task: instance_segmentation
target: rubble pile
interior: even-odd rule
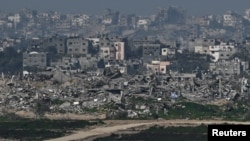
[[[42,101],[43,105],[49,107],[46,112],[55,113],[68,113],[85,114],[91,112],[97,112],[101,109],[107,112],[111,115],[123,112],[127,113],[129,117],[138,117],[138,115],[149,115],[157,109],[164,107],[171,106],[176,100],[185,99],[196,102],[219,104],[226,101],[231,102],[238,99],[248,99],[249,95],[248,89],[249,87],[249,81],[245,78],[227,78],[206,74],[206,76],[201,78],[196,76],[195,74],[173,74],[162,75],[150,73],[142,75],[125,75],[120,73],[116,70],[105,69],[102,74],[95,75],[86,73],[87,74],[75,74],[67,75],[60,72],[55,72],[50,75],[41,74],[28,77],[24,79],[11,79],[12,85],[8,85],[8,81],[0,80],[0,106],[2,110],[27,111],[33,111],[38,101]]]

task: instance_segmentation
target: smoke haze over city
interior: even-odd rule
[[[238,1],[234,0],[153,0],[94,0],[0,0],[1,4],[0,7],[0,11],[5,12],[16,12],[23,8],[27,8],[36,10],[41,11],[50,11],[48,10],[56,11],[64,13],[72,13],[81,12],[89,14],[101,14],[105,8],[108,8],[119,11],[125,14],[130,14],[147,15],[155,13],[159,8],[166,8],[170,6],[175,5],[179,6],[186,10],[188,15],[195,15],[200,16],[198,15],[218,14],[222,14],[229,10],[231,10],[239,13],[243,13],[245,9],[249,8],[250,4],[250,0],[242,0]]]

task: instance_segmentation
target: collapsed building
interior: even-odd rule
[[[120,114],[124,112],[128,113],[128,117],[146,116],[168,103],[171,105],[174,101],[184,98],[194,102],[211,103],[223,99],[227,101],[233,101],[237,99],[247,99],[249,95],[249,82],[247,78],[241,78],[223,77],[218,74],[214,74],[207,72],[200,72],[200,76],[196,73],[180,73],[174,72],[163,74],[165,73],[156,73],[149,71],[146,73],[134,75],[129,75],[125,73],[121,73],[120,69],[116,67],[107,67],[103,70],[95,73],[75,73],[68,74],[55,70],[50,72],[34,74],[29,74],[25,79],[21,80],[16,77],[6,77],[2,76],[0,83],[0,104],[2,110],[27,111],[32,112],[37,102],[41,101],[46,108],[46,112],[53,113],[73,113],[78,114],[97,113],[101,111],[106,111],[109,115]]]

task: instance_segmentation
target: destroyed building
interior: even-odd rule
[[[153,60],[159,60],[161,56],[161,45],[159,44],[144,44],[142,45],[143,49],[143,59],[144,63],[151,62]]]
[[[43,44],[44,47],[47,48],[51,48],[49,47],[56,48],[56,52],[59,54],[65,54],[66,52],[67,47],[66,44],[66,37],[57,35],[52,36],[51,38],[45,39],[44,43]]]
[[[170,64],[170,62],[166,61],[152,61],[151,63],[147,64],[147,69],[157,74],[166,74],[167,72],[167,66],[171,65]]]
[[[209,66],[210,71],[216,74],[222,74],[231,76],[232,75],[238,75],[249,69],[248,65],[249,64],[245,62],[240,60],[241,59],[236,58],[233,60],[227,61],[223,60],[218,62],[212,63],[210,63],[210,68]]]
[[[87,39],[80,37],[70,37],[72,38],[68,38],[66,41],[67,49],[67,54],[75,55],[79,55],[86,56],[88,53],[89,45],[89,41]]]
[[[50,61],[47,53],[45,52],[27,52],[23,53],[23,68],[30,67],[46,68],[46,67],[50,65]]]

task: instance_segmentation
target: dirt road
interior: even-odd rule
[[[110,135],[110,134],[118,131],[125,130],[130,128],[137,127],[145,125],[146,126],[158,125],[165,126],[187,126],[204,124],[208,125],[209,124],[226,124],[224,123],[231,124],[249,124],[250,126],[250,122],[239,122],[231,121],[233,122],[227,121],[219,121],[213,120],[209,121],[193,120],[157,120],[151,121],[153,120],[147,121],[141,121],[138,120],[134,121],[107,121],[108,124],[107,125],[102,127],[98,127],[94,129],[88,130],[81,130],[76,132],[71,135],[66,136],[54,139],[48,140],[46,141],[64,141],[81,140],[79,139],[83,140],[91,137],[103,135]]]

